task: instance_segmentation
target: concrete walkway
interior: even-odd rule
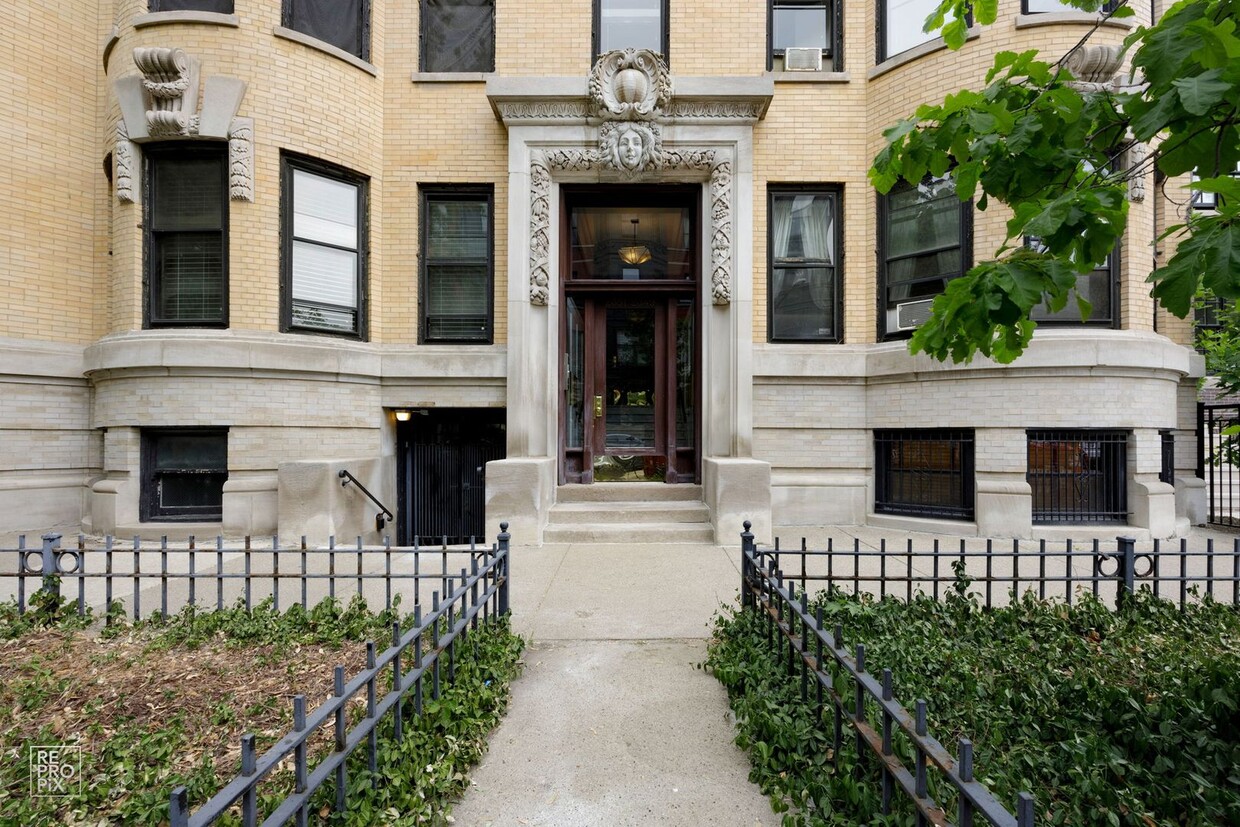
[[[776,825],[781,821],[755,786],[748,782],[749,761],[734,745],[724,689],[698,666],[705,656],[711,620],[720,605],[738,599],[740,541],[734,546],[655,544],[639,545],[575,544],[513,549],[511,598],[515,629],[528,640],[524,675],[514,684],[512,704],[454,817],[457,825],[609,827],[628,825]],[[937,538],[946,550],[959,548],[959,537],[849,526],[808,531],[810,548],[824,548],[828,539],[848,549],[856,538],[864,549],[877,549],[882,538],[893,553],[911,538],[918,549],[928,549]],[[1200,551],[1211,538],[1220,549],[1230,549],[1237,534],[1194,527],[1188,536],[1191,549]],[[785,548],[800,546],[801,530],[781,531]],[[1120,532],[1095,532],[1106,541]]]
[[[779,820],[757,788],[747,780],[749,761],[734,745],[724,688],[698,666],[705,657],[710,620],[721,603],[735,600],[739,584],[739,551],[706,545],[550,545],[513,549],[511,602],[516,630],[528,639],[523,676],[514,684],[511,710],[491,739],[489,752],[475,771],[471,789],[453,811],[457,825],[611,827],[630,825],[776,825]]]

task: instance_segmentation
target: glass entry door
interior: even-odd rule
[[[700,393],[698,334],[700,186],[565,186],[561,254],[564,315],[561,320],[562,366],[560,386],[560,482],[644,481],[697,482]]]
[[[691,482],[696,480],[696,411],[693,301],[687,297],[669,296],[652,299],[615,295],[568,296],[566,305],[563,406],[564,415],[563,478],[564,482],[627,481]]]

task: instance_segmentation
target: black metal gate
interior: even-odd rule
[[[398,542],[402,545],[437,543],[466,543],[476,538],[480,543],[485,536],[485,466],[488,461],[505,458],[504,411],[491,409],[436,409],[413,412],[409,422],[397,422],[398,456]]]
[[[1240,526],[1240,403],[1198,403],[1198,474],[1207,484],[1207,523],[1226,526]]]

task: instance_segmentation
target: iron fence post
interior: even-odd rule
[[[187,827],[189,815],[187,787],[179,786],[172,791],[170,798],[170,827]]]
[[[56,556],[56,552],[60,546],[62,534],[53,532],[42,535],[42,591],[51,597],[53,606],[59,604],[60,594],[59,574]]]
[[[1135,592],[1135,539],[1130,537],[1117,537],[1117,591],[1116,602],[1117,608],[1127,604]]]
[[[497,573],[501,577],[498,592],[498,614],[503,615],[509,614],[509,565],[510,557],[509,553],[511,536],[508,532],[509,523],[505,521],[500,524],[501,532],[497,537],[500,560]]]
[[[752,579],[751,562],[754,551],[754,536],[751,530],[752,525],[751,521],[745,520],[743,524],[743,531],[741,535],[742,545],[741,574],[741,595],[743,608],[752,608],[755,604],[755,600],[748,587]]]

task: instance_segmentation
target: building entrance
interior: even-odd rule
[[[698,478],[699,408],[696,193],[678,188],[656,208],[649,189],[618,188],[566,194],[568,278],[564,282],[563,367],[561,382],[561,482],[632,481],[696,482]]]

